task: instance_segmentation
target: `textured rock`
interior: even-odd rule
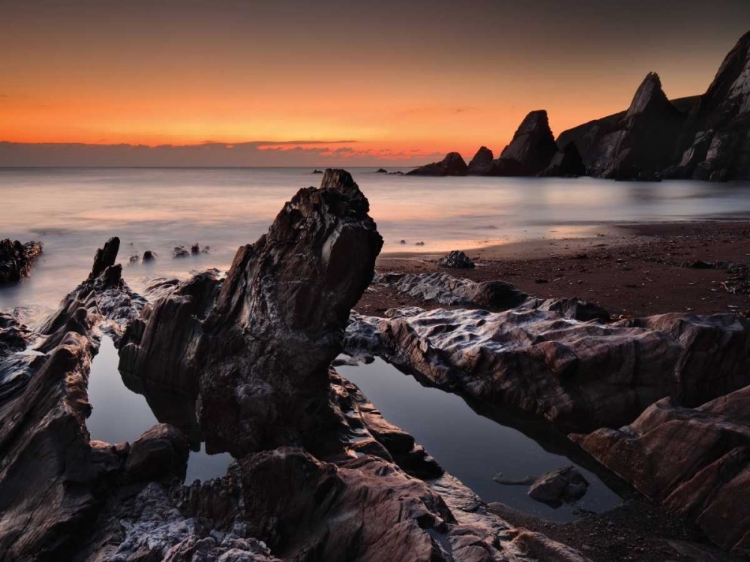
[[[586,175],[586,168],[579,152],[574,142],[568,142],[562,150],[558,151],[552,159],[549,166],[538,175],[548,177],[577,177]]]
[[[447,153],[445,158],[441,161],[432,163],[418,168],[407,173],[407,175],[442,176],[462,176],[468,174],[468,168],[465,162],[459,153],[455,152]]]
[[[155,253],[149,250],[148,250],[144,252],[142,259],[142,263],[148,263],[156,260],[156,256],[157,257]]]
[[[548,167],[552,159],[559,150],[549,126],[547,112],[543,110],[531,111],[521,123],[509,145],[505,148],[496,162],[492,175],[509,175],[524,176],[537,175]]]
[[[471,269],[475,267],[475,263],[462,251],[451,251],[449,254],[439,260],[438,264],[443,267],[462,269]]]
[[[477,152],[468,165],[468,175],[488,175],[492,172],[494,156],[491,150],[484,146],[482,146]]]
[[[189,257],[191,255],[189,251],[183,246],[178,246],[173,248],[172,257],[176,259]]]
[[[531,486],[528,492],[529,496],[538,501],[556,505],[563,503],[570,503],[578,500],[584,496],[587,490],[589,483],[577,469],[572,465],[546,474],[537,479]]]
[[[185,477],[189,452],[188,438],[178,429],[168,424],[160,423],[147,430],[133,442],[126,464],[126,472],[133,480],[150,481],[177,477],[181,482]]]
[[[158,301],[129,332],[129,339],[121,352],[121,371],[197,393],[198,418],[205,433],[208,451],[228,450],[237,456],[259,449],[292,442],[315,430],[317,406],[324,407],[329,363],[338,355],[349,312],[372,280],[374,261],[383,243],[368,212],[369,204],[349,174],[342,170],[326,170],[320,189],[304,188],[283,208],[267,233],[254,244],[241,247],[223,284],[210,277],[196,278],[181,285],[174,293]]]
[[[425,312],[418,308],[389,311],[391,318],[355,317],[347,332],[346,347],[349,354],[356,355],[358,349],[380,355],[404,369],[416,371],[441,388],[452,391],[463,391],[490,404],[509,404],[588,431],[603,426],[616,427],[631,421],[650,404],[665,396],[679,397],[685,404],[696,405],[750,384],[750,322],[737,315],[700,316],[680,314],[670,314],[603,325],[596,321],[582,322],[568,317],[576,308],[531,298],[525,305],[500,313],[492,313],[482,310],[436,310]]]
[[[5,239],[0,241],[0,285],[18,281],[27,276],[35,259],[42,253],[42,244],[39,242],[30,242],[23,244],[16,240]]]
[[[676,400],[663,399],[648,408],[630,425],[617,430],[601,429],[589,435],[575,436],[581,445],[604,464],[647,495],[663,503],[669,508],[693,519],[714,542],[742,557],[750,557],[750,520],[746,515],[750,492],[750,387],[746,387],[693,409],[678,405]]]

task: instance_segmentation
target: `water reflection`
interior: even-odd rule
[[[336,367],[340,374],[358,386],[383,414],[386,419],[408,432],[448,471],[472,489],[486,502],[499,501],[512,507],[550,520],[567,521],[574,519],[583,510],[600,512],[621,504],[621,499],[612,488],[625,487],[617,478],[607,472],[583,451],[542,421],[523,418],[495,411],[492,419],[485,417],[485,411],[472,409],[460,396],[422,385],[413,377],[407,376],[377,357],[371,365]],[[528,486],[500,485],[491,479],[500,471],[508,480],[519,480],[571,465],[576,465],[590,483],[587,493],[576,506],[566,505],[557,508],[537,502],[527,496]],[[513,426],[507,425],[513,419]]]
[[[94,409],[86,424],[92,439],[114,443],[127,441],[132,443],[137,437],[157,423],[169,423],[179,428],[189,438],[191,451],[188,463],[186,484],[196,479],[206,480],[224,475],[233,458],[227,453],[208,455],[203,447],[201,430],[196,417],[193,398],[188,394],[165,389],[145,382],[133,376],[121,375],[117,368],[119,358],[113,342],[110,337],[103,337],[98,355],[92,361],[88,390],[89,400]]]

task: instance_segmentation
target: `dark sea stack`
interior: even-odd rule
[[[545,177],[578,177],[586,175],[586,168],[577,147],[574,142],[568,142],[563,149],[557,152],[553,158],[549,166],[538,175]]]
[[[675,400],[665,399],[653,404],[634,423],[619,430],[602,429],[585,436],[576,436],[576,440],[596,458],[646,495],[661,502],[670,509],[695,521],[711,540],[734,554],[747,558],[750,554],[750,519],[746,516],[750,493],[750,387],[746,387],[693,409],[680,406]]]
[[[156,253],[149,250],[148,250],[146,251],[145,251],[142,257],[142,263],[145,264],[150,263],[156,260]]]
[[[432,163],[418,168],[407,173],[406,175],[439,176],[465,176],[468,172],[468,167],[459,153],[455,152],[447,153],[445,158],[441,161]]]
[[[487,175],[492,171],[494,155],[492,151],[483,145],[477,152],[468,165],[468,175]]]
[[[510,144],[504,149],[496,163],[493,175],[510,175],[527,176],[536,175],[548,167],[553,157],[559,150],[549,126],[548,115],[544,109],[531,112],[526,116],[517,130]]]
[[[254,244],[240,248],[225,281],[220,285],[214,278],[199,282],[195,279],[180,285],[173,294],[159,300],[129,332],[132,336],[121,352],[120,370],[157,382],[178,386],[198,393],[198,416],[207,438],[209,450],[228,450],[237,456],[297,439],[316,424],[310,412],[327,404],[328,366],[340,351],[349,313],[372,279],[375,259],[383,243],[369,214],[369,203],[347,171],[328,169],[319,188],[303,188],[284,207],[268,231]]]
[[[9,283],[18,282],[29,274],[31,267],[36,258],[42,253],[42,243],[33,241],[23,244],[19,241],[13,241],[9,239],[0,240],[0,285]]]
[[[387,170],[383,168],[379,168],[375,173],[380,174],[388,174],[388,172]]]

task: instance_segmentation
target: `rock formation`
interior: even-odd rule
[[[578,177],[586,175],[586,168],[579,152],[574,142],[568,142],[563,149],[557,152],[552,159],[549,166],[538,175],[545,177]]]
[[[589,484],[585,478],[573,465],[545,474],[532,483],[529,489],[528,494],[530,497],[538,501],[554,505],[574,502],[582,498],[585,494],[588,488]]]
[[[492,172],[494,156],[491,150],[484,146],[482,146],[469,163],[467,173],[470,175],[488,175]]]
[[[23,244],[19,241],[13,241],[9,239],[0,240],[0,285],[19,281],[28,275],[34,261],[42,252],[42,243],[33,241]]]
[[[553,157],[559,150],[549,126],[547,112],[543,110],[531,111],[524,119],[514,135],[510,143],[502,152],[499,158],[494,164],[492,175],[534,176],[540,173],[548,167]]]
[[[452,251],[447,255],[439,260],[438,259],[438,264],[443,267],[461,269],[471,269],[475,267],[475,263],[462,251]]]
[[[483,401],[499,405],[509,404],[583,431],[604,427],[617,427],[632,420],[654,401],[666,396],[678,397],[683,404],[694,406],[750,384],[750,322],[740,316],[729,314],[704,317],[686,314],[667,314],[640,320],[628,320],[609,324],[571,319],[577,309],[575,301],[527,299],[520,307],[499,313],[491,313],[484,310],[435,310],[427,312],[414,308],[389,311],[390,318],[355,316],[347,331],[346,348],[354,356],[361,350],[379,355],[409,372],[418,372],[433,384],[446,390],[465,392]]]
[[[465,162],[459,153],[455,152],[447,153],[445,158],[441,161],[425,165],[409,172],[405,175],[440,176],[462,176],[467,174],[468,168]]]
[[[746,515],[750,491],[750,387],[746,387],[693,409],[681,406],[674,400],[666,398],[652,405],[634,423],[619,430],[601,429],[589,435],[576,437],[580,444],[600,461],[648,496],[661,502],[669,508],[694,520],[711,539],[734,554],[745,557],[750,556],[750,521]]]

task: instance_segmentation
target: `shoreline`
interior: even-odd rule
[[[444,253],[426,251],[417,253],[387,252],[378,257],[376,267],[380,272],[415,273],[442,272],[476,281],[499,280],[511,283],[524,292],[543,298],[577,297],[604,306],[614,317],[643,316],[673,312],[694,312],[700,314],[736,312],[750,314],[750,278],[746,288],[743,284],[745,275],[719,268],[694,268],[685,265],[695,262],[728,262],[741,265],[750,263],[750,218],[727,221],[710,220],[610,225],[592,228],[590,236],[577,238],[537,239],[463,250],[476,264],[475,269],[451,269],[439,267],[436,262]],[[418,302],[387,288],[375,294],[365,293],[355,309],[363,314],[382,315],[389,308],[408,306],[437,307]]]

